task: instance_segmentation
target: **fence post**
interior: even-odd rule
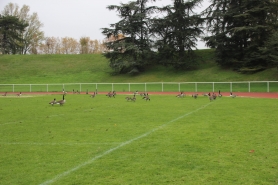
[[[145,82],[145,93],[147,91],[146,84]]]
[[[48,83],[47,85],[47,93],[48,91]]]
[[[129,88],[128,92],[130,92],[130,82],[129,84]]]
[[[162,84],[162,93],[164,91],[163,88],[163,81]]]
[[[267,92],[269,92],[269,81],[267,81]]]
[[[230,82],[230,92],[232,92],[232,82]]]
[[[180,83],[178,83],[179,87],[178,90],[179,88],[178,92],[181,92],[180,85]]]
[[[195,82],[195,92],[199,91],[198,90],[197,86],[197,82]]]
[[[13,85],[13,93],[14,91],[14,83]]]
[[[80,82],[80,87],[79,91],[80,93],[82,89],[81,84]]]
[[[250,92],[250,80],[248,83],[248,92]]]
[[[31,83],[30,86],[30,92],[32,92],[31,87]]]
[[[214,81],[213,84],[213,92],[215,92],[214,89]]]

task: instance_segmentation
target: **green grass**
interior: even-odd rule
[[[278,184],[277,172],[278,150],[278,115],[272,113],[278,111],[277,102],[272,99],[254,98],[235,98],[223,97],[212,102],[205,97],[200,97],[196,100],[190,97],[178,98],[167,95],[151,95],[151,101],[147,102],[139,98],[136,102],[127,102],[124,95],[119,95],[115,98],[108,98],[104,95],[98,95],[93,99],[87,95],[67,94],[65,106],[52,106],[47,103],[55,98],[60,99],[61,95],[28,96],[24,93],[20,98],[8,93],[7,97],[0,96],[0,184],[28,185],[33,184],[76,184],[212,184]],[[112,75],[113,71],[109,68],[107,60],[101,55],[0,55],[1,84],[40,84],[85,83],[144,83],[139,85],[131,85],[131,91],[142,90],[145,82],[223,82],[246,81],[278,81],[277,69],[272,68],[255,74],[239,74],[234,71],[220,69],[214,62],[212,50],[202,50],[197,52],[201,56],[199,69],[192,71],[179,71],[161,66],[149,66],[144,73],[136,76],[126,75]],[[182,84],[181,90],[194,92],[195,84]],[[241,91],[246,91],[246,84],[233,84],[234,92]],[[215,89],[221,89],[221,92],[229,91],[230,86],[226,84],[215,84]],[[254,85],[255,91],[265,91],[266,83],[259,83]],[[114,87],[116,91],[127,91],[128,86],[118,84]],[[31,86],[34,91],[45,91],[46,85]],[[111,91],[111,85],[103,84],[97,87],[104,91]],[[66,84],[67,92],[80,87],[75,84]],[[177,85],[164,85],[166,91],[175,91]],[[199,84],[198,91],[207,91],[207,84]],[[277,92],[278,86],[274,83],[270,83],[271,92]],[[153,85],[147,91],[158,91],[161,85]],[[61,91],[62,87],[49,86],[49,91]],[[29,92],[30,86],[18,86],[21,90],[25,92]],[[87,88],[94,92],[95,88],[89,85],[82,88],[83,93]],[[0,92],[5,92],[9,86],[0,86]],[[250,149],[256,152],[250,153]]]
[[[2,83],[16,83],[20,84],[31,83],[50,83],[83,82],[92,82],[95,77],[99,80],[104,79],[110,76],[111,71],[107,64],[107,60],[103,56],[98,54],[99,55],[22,55],[15,55],[11,56],[4,55],[0,56],[0,66],[2,74],[0,78]]]
[[[87,89],[92,92],[97,89],[100,91],[108,91],[112,90],[121,91],[145,91],[145,83],[158,82],[158,84],[152,85],[147,87],[147,91],[162,91],[161,83],[169,82],[182,83],[180,87],[180,91],[196,91],[195,83],[188,84],[188,82],[228,82],[224,84],[216,83],[214,88],[217,92],[219,88],[223,92],[227,92],[231,91],[229,82],[255,81],[278,81],[278,76],[277,69],[273,68],[254,74],[241,74],[231,70],[219,68],[214,61],[213,50],[207,49],[205,50],[199,50],[196,52],[199,57],[198,63],[200,64],[198,69],[190,71],[184,71],[176,70],[171,67],[160,66],[158,65],[148,67],[143,73],[134,76],[129,74],[113,75],[113,71],[108,65],[107,59],[100,54],[76,55],[0,55],[0,67],[1,71],[0,80],[0,92],[31,92],[42,92],[40,91],[58,92],[62,91],[64,84],[64,89],[70,93],[73,89],[85,92]],[[268,88],[266,83],[253,83],[251,86],[251,92],[267,92]],[[248,82],[244,84],[234,83],[232,90],[234,92],[248,92]],[[197,92],[208,92],[213,91],[212,84],[198,83]],[[178,84],[164,84],[164,91],[179,91]],[[269,85],[269,92],[278,92],[277,82],[271,82]],[[98,84],[101,83],[125,83],[127,84],[116,84],[113,89],[111,84]],[[136,85],[132,84],[130,88],[127,83],[141,83]],[[81,86],[76,83],[88,83]],[[14,87],[8,84],[16,84]],[[31,88],[29,84],[33,84]]]
[[[158,82],[223,82],[246,81],[278,81],[278,76],[277,69],[273,68],[254,74],[241,74],[231,70],[220,69],[214,62],[213,50],[208,49],[196,51],[200,58],[198,61],[200,65],[197,70],[187,71],[178,71],[170,67],[158,66],[149,66],[144,73],[134,76],[128,74],[124,75],[112,75],[113,71],[108,65],[107,59],[100,54],[76,55],[0,55],[0,65],[1,73],[0,78],[1,84],[38,84],[61,83],[113,83]]]
[[[278,160],[278,124],[277,126],[278,115],[272,113],[278,111],[277,103],[273,99],[253,98],[236,98],[222,97],[210,103],[206,96],[195,99],[190,97],[180,98],[168,95],[151,95],[151,101],[147,102],[137,95],[137,102],[127,102],[124,95],[118,95],[114,98],[109,98],[104,95],[97,95],[94,99],[87,95],[67,94],[65,106],[56,105],[52,106],[47,103],[54,98],[61,99],[60,95],[28,96],[23,94],[22,97],[9,96],[0,98],[0,112],[1,116],[0,127],[0,180],[1,184],[52,184],[187,184],[277,184]],[[255,153],[249,153],[252,149]]]

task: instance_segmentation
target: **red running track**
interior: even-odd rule
[[[246,97],[263,98],[278,98],[278,93],[266,93],[250,92],[251,93],[247,92],[236,92],[238,93],[233,93],[233,95],[236,95],[240,97]],[[148,94],[164,94],[173,95],[177,95],[180,93],[176,92],[151,92]],[[196,94],[196,92],[184,92],[184,94],[192,96],[190,95],[195,94]],[[230,92],[225,92],[221,93],[222,95],[223,96],[230,96]],[[203,92],[199,93],[197,91],[197,93],[199,96],[204,94]],[[217,95],[219,94],[217,93],[216,93]]]
[[[252,92],[236,92],[232,94],[239,96],[240,97],[245,97],[264,98],[278,98],[278,93],[270,93],[264,92],[266,93]],[[22,95],[43,95],[50,94],[48,95],[55,94],[64,94],[61,92],[22,92]],[[173,95],[175,96],[179,94],[179,92],[148,92],[149,95]],[[133,92],[117,92],[117,94],[124,94],[133,95]],[[16,95],[20,92],[9,92],[8,91],[7,96],[14,95]],[[185,95],[190,96],[193,94],[197,93],[195,92],[184,92]],[[228,92],[222,92],[224,93],[220,93],[224,96],[230,96],[230,93]],[[200,96],[205,93],[203,92],[197,92],[198,95]],[[106,94],[109,92],[98,92],[98,94]],[[92,92],[87,93],[90,95],[94,93]],[[85,92],[81,92],[80,94],[86,94]],[[4,95],[4,92],[0,93],[0,94]],[[70,93],[66,93],[69,94],[73,94],[71,91]],[[218,94],[217,92],[216,94]]]

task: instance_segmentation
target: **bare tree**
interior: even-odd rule
[[[79,52],[80,45],[78,41],[75,39],[74,38],[70,38],[69,41],[70,44],[69,47],[70,54],[78,54]]]
[[[60,45],[61,47],[60,40],[57,36],[57,38],[53,37],[46,37],[44,41],[45,42],[40,43],[38,51],[39,54],[60,54],[61,52]]]
[[[67,37],[63,38],[61,40],[61,50],[63,54],[77,54],[79,51],[79,46],[80,46],[77,40],[73,38]]]
[[[89,44],[90,38],[88,37],[81,37],[79,43],[80,41],[80,54],[88,54],[89,52]]]
[[[26,5],[23,5],[21,9],[17,4],[9,3],[10,4],[6,5],[2,13],[4,15],[9,15],[18,17],[20,21],[21,20],[29,25],[26,29],[22,35],[22,39],[24,40],[22,49],[21,54],[32,53],[36,52],[40,42],[43,41],[44,36],[44,32],[40,30],[43,25],[39,20],[38,14],[34,12],[31,16],[29,13],[30,9],[30,7]]]
[[[31,53],[44,54],[86,54],[101,53],[105,52],[105,46],[104,41],[92,40],[91,41],[89,37],[84,37],[80,38],[79,43],[76,39],[69,37],[65,37],[60,39],[59,37],[46,37],[44,41],[40,43],[37,49],[33,52]]]

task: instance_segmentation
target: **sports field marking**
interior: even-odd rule
[[[1,99],[1,97],[4,98],[24,98],[37,97],[35,96],[29,95],[26,95],[22,96],[18,97],[20,96],[0,96]]]
[[[65,115],[63,114],[59,114],[57,115],[51,115],[47,117],[55,117]]]
[[[13,122],[0,123],[0,126],[5,125],[11,124],[15,124],[20,123],[21,125],[22,121],[15,121]],[[61,114],[57,115],[52,115],[46,117],[52,118],[51,117],[63,116],[65,114]]]
[[[12,122],[8,122],[0,124],[0,126],[4,125],[13,124],[22,123],[22,121],[16,121]]]
[[[52,179],[46,181],[40,184],[41,185],[47,185],[55,182],[63,177],[64,177],[70,174],[75,171],[76,171],[85,166],[89,165],[98,159],[116,150],[133,142],[142,138],[146,137],[151,134],[160,129],[176,121],[192,114],[207,107],[207,106],[211,104],[211,102],[207,104],[202,106],[201,107],[194,110],[181,116],[174,119],[164,124],[160,125],[160,126],[145,133],[137,137],[122,143],[121,143],[117,146],[106,151],[101,154],[94,157],[85,162],[80,164],[75,167],[57,175],[57,176]]]
[[[84,110],[84,112],[88,112],[94,110],[94,108],[90,108],[92,109],[88,109]]]
[[[66,145],[71,146],[75,145],[73,146],[80,145],[115,145],[120,143],[118,142],[107,142],[99,143],[101,142],[89,143],[90,142],[80,143],[77,142],[73,143],[68,142],[54,143],[45,143],[29,142],[0,142],[1,145],[39,145],[37,146],[46,145]]]

